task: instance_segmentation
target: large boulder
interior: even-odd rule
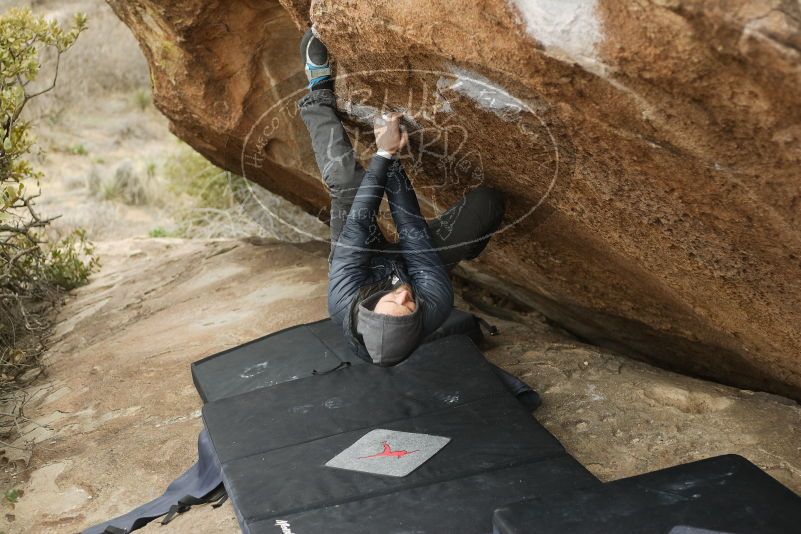
[[[372,113],[385,107],[404,110],[413,136],[407,166],[431,215],[436,214],[466,190],[483,182],[504,190],[508,203],[506,224],[481,259],[471,265],[470,272],[512,296],[535,305],[557,323],[586,339],[681,370],[741,386],[801,397],[801,30],[801,9],[797,2],[774,0],[582,0],[427,0],[384,2],[277,0],[182,1],[108,0],[138,38],[150,64],[156,105],[171,119],[174,132],[214,162],[241,174],[324,218],[328,200],[293,102],[305,92],[297,48],[302,29],[312,20],[337,61],[337,94],[359,147],[370,144],[363,128]]]

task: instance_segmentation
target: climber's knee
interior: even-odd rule
[[[330,195],[334,198],[352,201],[355,197],[362,180],[364,170],[351,158],[345,158],[347,161],[333,159],[328,161],[326,165],[322,170],[323,179],[329,191]]]
[[[489,234],[496,230],[501,224],[505,211],[505,202],[504,195],[500,190],[487,186],[480,186],[470,191],[466,196],[466,200],[472,214],[480,220],[482,226],[481,231],[482,234]]]

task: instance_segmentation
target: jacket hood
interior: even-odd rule
[[[374,308],[380,298],[392,291],[386,290],[373,294],[358,304],[356,332],[361,335],[365,347],[373,362],[382,366],[390,366],[399,363],[408,357],[419,345],[423,331],[419,303],[414,312],[408,315],[400,316],[394,316],[373,312]]]

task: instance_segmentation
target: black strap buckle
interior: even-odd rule
[[[489,323],[484,319],[475,315],[476,320],[478,321],[480,325],[486,329],[490,336],[495,336],[501,334],[496,326]]]
[[[161,522],[162,526],[170,523],[176,516],[189,510],[192,506],[201,504],[212,503],[212,508],[217,508],[223,504],[227,499],[228,495],[223,484],[220,485],[202,498],[197,498],[191,495],[187,495],[178,500],[176,504],[172,505],[167,513]]]

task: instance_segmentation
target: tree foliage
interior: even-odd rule
[[[29,101],[55,88],[62,54],[69,50],[86,27],[86,16],[77,14],[72,25],[66,29],[55,21],[35,15],[28,9],[13,8],[0,16],[0,402],[8,401],[9,384],[33,365],[41,346],[41,338],[49,326],[47,309],[58,297],[61,290],[73,288],[85,282],[97,264],[90,244],[81,230],[59,241],[49,242],[44,231],[54,218],[44,218],[37,212],[34,201],[40,194],[39,182],[43,175],[30,164],[29,156],[35,141],[30,122],[24,119],[23,112]],[[42,68],[45,55],[52,57],[52,65]]]

